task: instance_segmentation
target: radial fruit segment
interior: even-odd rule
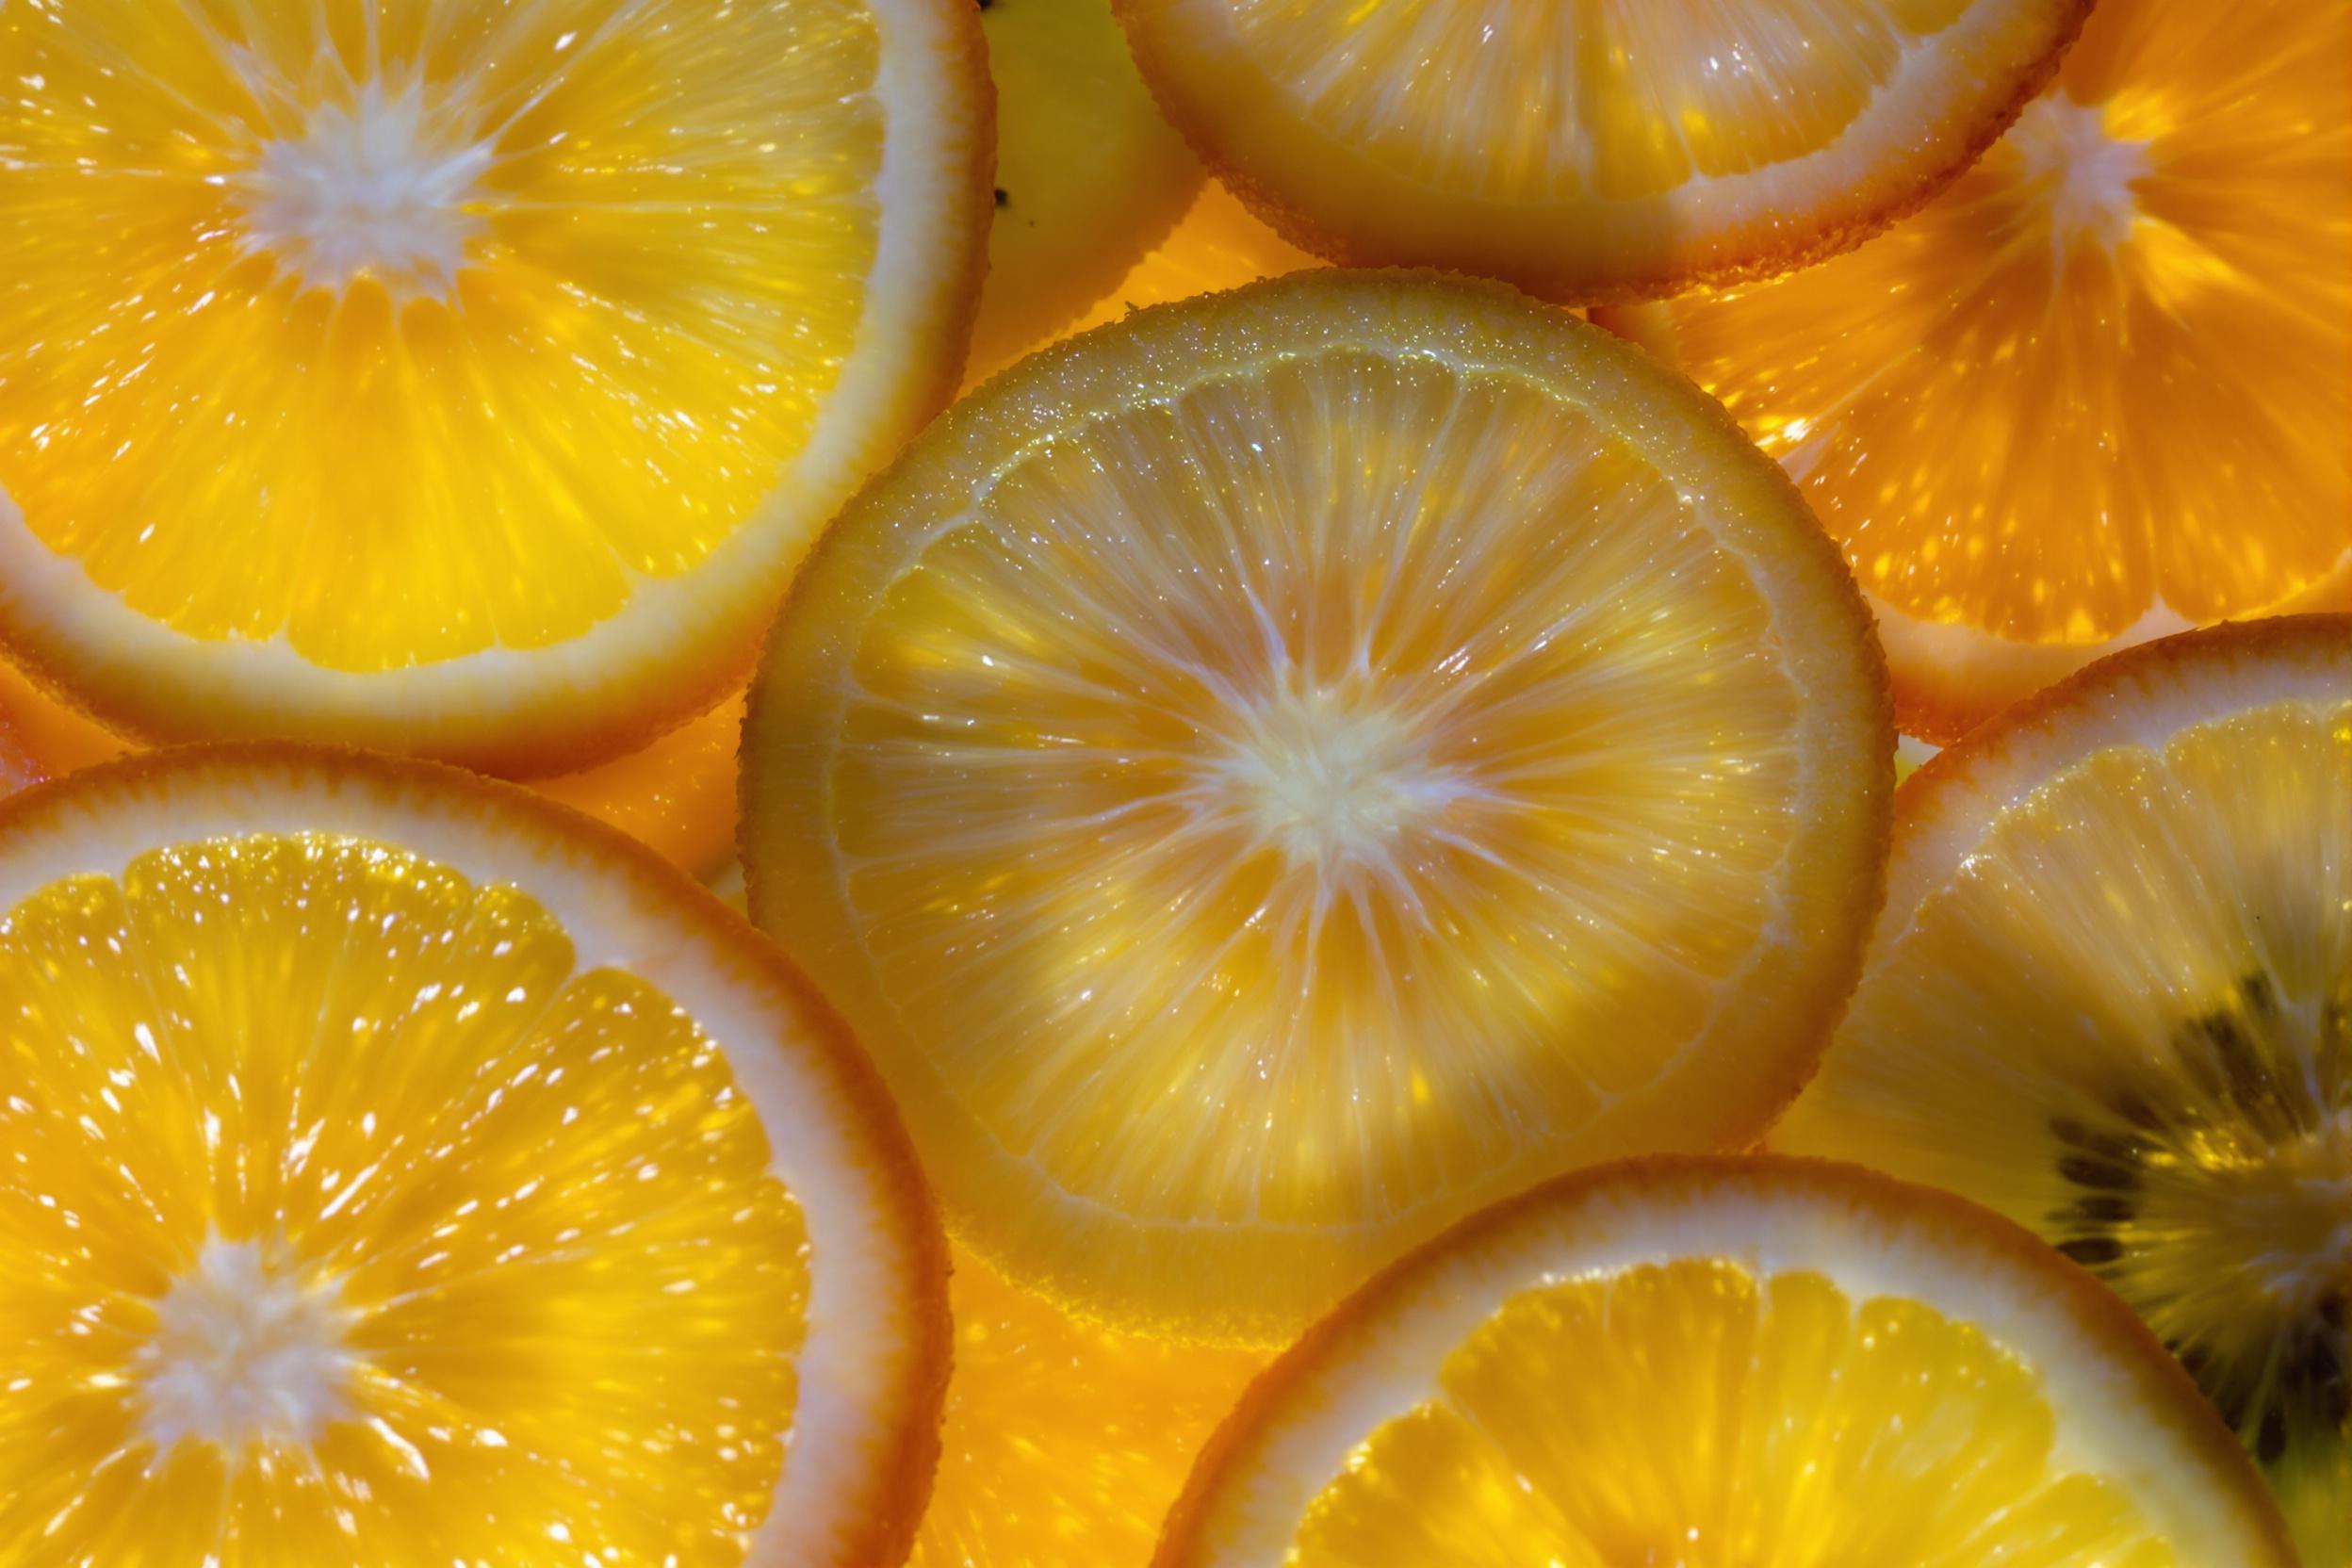
[[[843,515],[804,576],[753,695],[745,753],[745,849],[753,911],[840,1001],[892,1080],[967,1239],[1011,1272],[1102,1315],[1217,1336],[1280,1336],[1403,1247],[1476,1204],[1600,1152],[1754,1136],[1803,1078],[1852,972],[1874,890],[1891,748],[1879,670],[1851,582],[1781,477],[1687,385],[1602,333],[1507,292],[1412,275],[1320,272],[1139,315],[1037,356],[964,402]]]
[[[976,24],[939,0],[842,0],[718,8],[664,0],[536,0],[487,9],[412,3],[154,6],[101,0],[13,6],[0,21],[0,203],[12,216],[0,243],[0,630],[41,674],[118,724],[158,736],[293,731],[544,773],[617,750],[722,694],[814,528],[954,384],[986,220],[987,108]]]
[[[1349,262],[1429,264],[1506,278],[1536,293],[1574,302],[1663,295],[1692,283],[1770,273],[1856,243],[1964,169],[2043,81],[2089,8],[2088,0],[1459,0],[1444,5],[1366,4],[1360,0],[1118,0],[1147,79],[1211,166],[1282,230],[1319,252]]]
[[[1350,1300],[1262,1378],[1209,1447],[1162,1542],[1158,1568],[1355,1568],[1405,1561],[1598,1568],[1657,1562],[1788,1568],[1833,1562],[1968,1568],[1996,1560],[2034,1568],[2283,1568],[2294,1560],[2258,1480],[2179,1370],[2118,1304],[2020,1233],[1952,1200],[1841,1167],[1756,1161],[1640,1164],[1571,1179],[1467,1223]]]
[[[1857,1158],[1975,1197],[2035,1229],[2132,1301],[2192,1371],[2279,1487],[2311,1568],[2352,1564],[2352,617],[2306,617],[2190,635],[2115,658],[1939,756],[1903,788],[1891,897],[1865,979],[1821,1073],[1775,1138],[1793,1149]]]
[[[1794,475],[1854,564],[1886,635],[1903,728],[1941,742],[2114,647],[2207,622],[2352,602],[2352,8],[2281,0],[2219,8],[2196,0],[2102,0],[2055,87],[1952,190],[1880,240],[1817,269],[1723,295],[1693,295],[1615,321],[1690,371]]]
[[[549,1551],[615,1566],[878,1562],[912,1530],[944,1356],[943,1271],[900,1135],[835,1023],[717,907],[646,856],[542,807],[433,774],[282,754],[232,753],[97,769],[0,809],[0,1556],[24,1561],[379,1565],[538,1559]]]

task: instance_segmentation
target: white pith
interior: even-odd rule
[[[325,101],[311,106],[302,134],[264,143],[250,167],[230,183],[244,211],[246,248],[269,253],[305,288],[323,287],[340,292],[362,275],[375,278],[398,300],[420,296],[446,301],[482,220],[467,208],[479,194],[475,183],[496,155],[489,141],[470,139],[461,121],[427,102],[421,81],[392,87],[378,79],[364,83],[350,105]]]
[[[344,1342],[349,1315],[340,1302],[337,1281],[273,1266],[255,1242],[228,1242],[215,1233],[204,1242],[193,1266],[176,1278],[155,1307],[156,1328],[136,1356],[140,1368],[139,1433],[166,1454],[185,1440],[210,1444],[234,1456],[254,1444],[303,1446],[348,1410],[344,1392],[355,1357]]]
[[[1427,733],[1376,696],[1369,681],[1340,688],[1311,687],[1294,679],[1281,682],[1268,699],[1233,715],[1234,728],[1191,794],[1197,813],[1205,817],[1231,813],[1250,824],[1260,840],[1281,846],[1293,868],[1316,874],[1327,895],[1331,883],[1353,869],[1402,883],[1399,851],[1416,825],[1431,821],[1476,785],[1432,762]]]
[[[2063,268],[2066,251],[2078,239],[2086,239],[2112,252],[2131,238],[2138,216],[2136,183],[2151,172],[2148,142],[2119,139],[2109,134],[2101,106],[2082,104],[2062,92],[2051,92],[2027,106],[2006,139],[2021,158],[2026,179],[2044,200],[2057,263]]]

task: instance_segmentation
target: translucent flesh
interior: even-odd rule
[[[1864,983],[1821,1075],[1774,1139],[1788,1148],[1854,1158],[1963,1192],[2036,1229],[2129,1298],[2185,1362],[2278,1485],[2311,1568],[2352,1564],[2352,1345],[2345,1323],[2352,1284],[2352,703],[2280,702],[2186,728],[2163,744],[2099,751],[2008,808],[1947,885],[1935,891]]]
[[[1336,349],[1285,359],[1103,414],[1019,452],[876,604],[861,627],[828,796],[848,896],[883,989],[962,1107],[1062,1191],[1142,1219],[1331,1227],[1395,1216],[1564,1135],[1653,1081],[1694,1035],[1764,929],[1796,821],[1798,695],[1772,645],[1766,600],[1672,485],[1585,415],[1516,378]]]
[[[874,24],[858,0],[713,8],[678,0],[529,0],[498,8],[386,0],[359,4],[29,0],[0,12],[0,480],[37,535],[140,612],[196,638],[280,638],[310,662],[346,671],[382,671],[497,647],[533,648],[576,636],[614,613],[643,581],[688,572],[741,525],[799,450],[858,332],[877,223],[872,190],[883,144]],[[302,273],[302,256],[264,246],[263,150],[389,102],[416,107],[420,153],[480,163],[449,217],[466,232],[464,265],[441,284],[390,265],[332,287]]]
[[[1143,1568],[1200,1446],[1266,1359],[1263,1352],[1208,1348],[1115,1332],[1071,1318],[1034,1293],[1008,1282],[975,1256],[958,1251],[951,1286],[956,1342],[939,1468],[909,1568]]]
[[[2030,643],[2099,644],[2161,606],[2196,623],[2261,612],[2313,585],[2352,548],[2352,10],[2287,0],[2218,7],[2200,0],[2100,0],[2051,95],[1930,207],[1857,251],[1778,281],[1661,305],[1676,358],[1789,468],[1870,591],[1905,613]]]
[[[1465,0],[1432,6],[1365,0],[1230,0],[1235,29],[1254,65],[1297,98],[1310,122],[1386,168],[1444,190],[1513,201],[1649,197],[1698,179],[1735,176],[1810,154],[1837,141],[1913,50],[1968,12],[1971,0],[1744,0],[1729,7],[1671,0]]]
[[[580,967],[560,923],[529,898],[381,843],[299,833],[203,842],[139,856],[122,875],[79,874],[28,896],[0,927],[0,1553],[10,1561],[236,1568],[564,1560],[636,1568],[736,1564],[775,1488],[792,1419],[808,1282],[804,1225],[720,1052],[669,999],[629,973]],[[351,1367],[335,1418],[309,1442],[150,1442],[157,1305],[211,1241],[253,1248],[274,1279],[337,1293]]]
[[[1687,1261],[1552,1283],[1513,1296],[1445,1360],[1433,1398],[1375,1429],[1306,1511],[1288,1568],[1382,1568],[1400,1562],[1443,1562],[1458,1568],[1810,1568],[1825,1562],[1944,1568],[2173,1568],[2173,1551],[2148,1528],[2126,1486],[2066,1468],[2056,1453],[2058,1426],[2034,1369],[1975,1329],[1913,1300],[1851,1298],[1820,1274],[1778,1271],[1761,1279],[1730,1264]]]

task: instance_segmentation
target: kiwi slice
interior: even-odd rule
[[[1772,1137],[1775,1147],[1855,1159],[1962,1192],[2028,1225],[2129,1300],[2186,1365],[2275,1484],[2310,1568],[2352,1568],[2352,616],[2286,618],[2175,638],[2099,664],[1932,760],[1900,791],[1887,900],[1866,974],[1818,1078]]]

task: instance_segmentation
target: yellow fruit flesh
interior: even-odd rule
[[[1655,1563],[1697,1568],[1808,1568],[1821,1563],[1899,1564],[1916,1568],[2172,1568],[2176,1555],[2148,1526],[2124,1486],[2068,1469],[2037,1373],[1974,1328],[1910,1299],[1851,1298],[1821,1274],[1789,1270],[1760,1276],[1728,1263],[1684,1261],[1555,1282],[1517,1294],[1445,1358],[1434,1397],[1373,1430],[1307,1509],[1287,1561],[1294,1568],[1373,1568],[1399,1562],[1443,1562],[1462,1568],[1605,1568]]]
[[[2183,1360],[2272,1475],[2311,1568],[2352,1563],[2352,1403],[2346,1400],[2352,1257],[2344,1195],[2352,1171],[2352,706],[2291,699],[2188,727],[2162,743],[2097,751],[2007,808],[1952,881],[1932,894],[1866,981],[1819,1080],[1774,1137],[1782,1147],[1862,1160],[1971,1196],[2038,1230],[2127,1298]]]
[[[951,1298],[956,1335],[939,1473],[909,1568],[1142,1568],[1200,1446],[1266,1359],[1263,1353],[1200,1347],[1119,1333],[1071,1318],[1034,1293],[1014,1285],[968,1251],[956,1254]]]
[[[871,190],[883,149],[874,21],[856,0],[741,8],[559,0],[482,8],[395,0],[336,7],[93,2],[11,7],[0,20],[0,206],[12,213],[0,251],[0,479],[34,533],[141,613],[198,639],[274,639],[332,670],[369,672],[574,638],[617,612],[641,584],[690,571],[742,525],[800,449],[857,334],[877,224]]]
[[[1457,1192],[1647,1086],[1695,1033],[1772,916],[1767,890],[1794,827],[1796,690],[1779,662],[1733,654],[1772,639],[1768,603],[1664,478],[1589,417],[1516,377],[1336,350],[1216,378],[1168,399],[1108,411],[1010,459],[955,526],[922,551],[862,626],[829,797],[850,900],[885,991],[991,1138],[1064,1191],[1152,1223],[1342,1227]]]
[[[2031,645],[2099,645],[2141,624],[2220,621],[2281,604],[2342,569],[2352,539],[2352,8],[2285,0],[2217,8],[2201,0],[2100,0],[2055,87],[1955,186],[1919,214],[1854,253],[1774,282],[1653,307],[1635,327],[1712,391],[1798,480],[1868,589],[1902,613]]]
[[[1586,197],[1620,202],[1661,194],[1694,181],[1742,175],[1832,144],[1870,105],[1906,56],[1969,10],[1969,0],[1754,0],[1714,8],[1646,0],[1492,0],[1438,6],[1364,4],[1364,0],[1231,0],[1233,26],[1251,60],[1294,98],[1309,124],[1427,188],[1509,203]],[[1446,69],[1442,91],[1422,73],[1440,61]],[[1527,113],[1528,105],[1558,106],[1559,113]]]
[[[776,1485],[792,1420],[808,1280],[800,1210],[772,1175],[766,1138],[716,1047],[660,991],[626,972],[583,967],[558,921],[529,898],[380,842],[299,832],[205,841],[139,855],[120,875],[79,874],[33,892],[0,928],[0,993],[10,999],[0,1051],[0,1558],[33,1562],[281,1568],[547,1560],[641,1568],[737,1564]]]

